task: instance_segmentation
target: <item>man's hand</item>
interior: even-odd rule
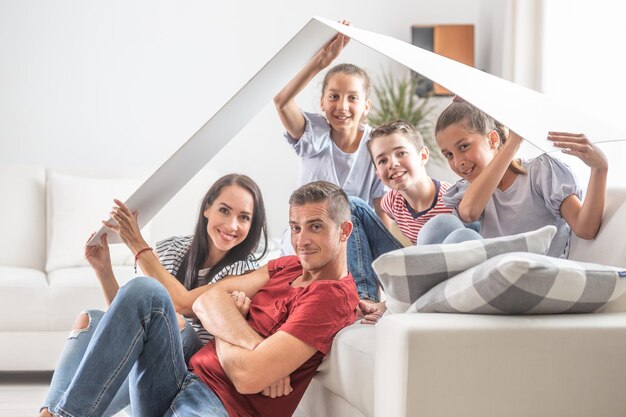
[[[243,291],[232,291],[231,296],[235,302],[237,308],[244,318],[247,318],[249,312],[251,300]]]
[[[291,377],[287,376],[271,384],[270,386],[263,389],[262,393],[264,396],[268,396],[272,398],[280,397],[284,395],[289,395],[293,390],[290,384],[290,378]]]
[[[362,317],[361,324],[376,324],[386,310],[386,305],[384,301],[378,303],[368,300],[360,300],[358,308],[359,317]]]

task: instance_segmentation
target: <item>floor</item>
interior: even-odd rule
[[[51,373],[0,373],[0,417],[33,417],[38,416],[39,407],[45,396],[51,377]]]
[[[46,394],[51,379],[52,373],[8,373],[0,372],[0,417],[35,417],[39,415],[39,408]],[[294,413],[294,417],[301,417],[305,415],[299,409]],[[115,417],[126,417],[126,414],[120,413]]]
[[[35,417],[39,415],[39,408],[46,394],[52,374],[51,372],[33,373],[8,373],[0,372],[0,417]],[[119,414],[118,417],[125,416],[125,414]]]

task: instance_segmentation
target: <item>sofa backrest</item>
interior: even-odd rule
[[[594,240],[584,240],[572,235],[571,246],[569,258],[580,261],[596,263],[620,267],[626,267],[626,239],[624,235],[626,231],[626,187],[612,187],[607,189],[607,198],[604,211],[602,225],[598,234]]]
[[[0,230],[2,234],[0,241],[0,266],[24,267],[42,270],[45,263],[46,247],[45,206],[45,169],[39,166],[11,165],[2,164],[0,168],[0,195],[2,199],[0,206]]]

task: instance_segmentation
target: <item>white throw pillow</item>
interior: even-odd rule
[[[418,245],[393,251],[382,255],[373,262],[372,266],[378,277],[387,296],[386,304],[390,313],[404,313],[419,298],[433,287],[451,277],[495,256],[505,253],[522,251],[542,254],[546,254],[556,230],[555,226],[546,226],[537,230],[516,235],[446,244]]]
[[[89,265],[84,257],[84,248],[89,235],[100,228],[102,220],[107,220],[112,207],[114,198],[124,201],[142,184],[142,178],[127,178],[109,179],[70,175],[53,172],[49,172],[47,186],[47,197],[48,245],[46,267],[47,272],[63,268]],[[110,245],[112,265],[132,265],[134,261],[131,251],[123,244]],[[150,242],[149,225],[141,230],[145,240]]]
[[[595,312],[622,294],[626,290],[625,271],[613,267],[579,262],[523,252],[498,255],[439,284],[417,300],[407,312],[471,313],[476,314],[542,314],[587,313]]]

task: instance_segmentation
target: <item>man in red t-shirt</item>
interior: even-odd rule
[[[355,321],[359,300],[355,284],[347,268],[346,242],[352,230],[348,198],[340,188],[327,182],[316,182],[301,187],[291,195],[289,217],[292,241],[296,255],[271,261],[268,265],[247,275],[224,279],[211,286],[195,300],[193,309],[203,325],[215,338],[191,358],[188,370],[185,364],[175,310],[167,290],[155,279],[144,277],[135,278],[121,289],[100,323],[81,364],[59,404],[53,411],[55,416],[101,415],[111,403],[122,382],[128,377],[130,381],[131,404],[135,415],[196,416],[291,416],[323,357],[329,352],[335,333]]]
[[[195,301],[194,311],[206,329],[215,336],[215,341],[208,344],[191,358],[189,365],[191,370],[216,393],[230,416],[291,416],[322,359],[329,352],[335,333],[355,321],[359,300],[354,281],[347,271],[346,242],[352,229],[348,202],[340,188],[326,182],[316,182],[304,186],[294,192],[290,200],[290,222],[292,242],[296,255],[277,259],[260,269],[247,275],[222,280]],[[249,315],[246,301],[245,296],[250,297]],[[233,302],[233,292],[240,303]]]

